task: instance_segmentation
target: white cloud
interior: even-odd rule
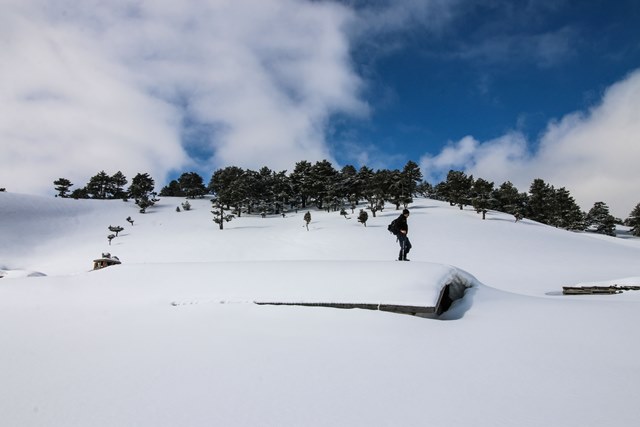
[[[390,32],[405,31],[411,27],[417,26],[433,32],[438,32],[449,25],[454,16],[459,5],[464,3],[464,0],[381,0],[379,1],[354,1],[361,17],[359,30],[363,30],[369,34],[373,32],[386,34]]]
[[[557,187],[566,187],[585,211],[598,201],[603,201],[608,204],[614,215],[625,218],[640,200],[640,96],[640,69],[611,86],[604,94],[601,102],[587,112],[578,112],[567,115],[557,122],[550,123],[540,140],[538,149],[531,155],[527,142],[521,134],[512,133],[490,141],[480,142],[469,136],[450,144],[437,155],[424,155],[421,161],[425,176],[440,179],[450,169],[462,170],[477,177],[493,180],[498,184],[510,179],[521,191],[527,191],[533,179],[540,178]]]
[[[246,167],[268,166],[277,169],[290,169],[296,161],[332,158],[323,135],[328,118],[334,111],[365,116],[369,107],[358,98],[362,83],[352,69],[345,29],[354,17],[349,9],[338,4],[295,0],[255,0],[239,2],[230,0],[152,1],[116,0],[109,2],[60,0],[52,3],[44,0],[15,1],[6,3],[0,22],[0,77],[4,83],[0,89],[0,184],[11,191],[52,192],[52,180],[64,176],[81,185],[103,168],[108,174],[120,170],[130,177],[138,172],[148,172],[161,183],[172,169],[183,170],[188,167],[213,168],[230,164]],[[189,122],[216,130],[205,143],[214,155],[211,159],[189,158],[180,138],[186,117]]]
[[[579,38],[579,32],[570,27],[565,27],[558,30],[531,34],[519,34],[509,35],[501,34],[487,37],[479,42],[459,46],[457,51],[453,51],[450,56],[483,63],[502,64],[515,61],[529,63],[542,68],[551,67],[563,62],[575,54],[576,42]]]

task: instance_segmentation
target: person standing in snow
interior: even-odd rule
[[[311,220],[311,215],[309,211],[306,212],[303,218],[304,219],[307,231],[309,230],[309,224]]]
[[[408,261],[407,256],[412,246],[408,237],[408,226],[407,219],[410,213],[408,209],[404,209],[401,215],[396,219],[397,229],[398,231],[397,236],[400,247],[400,250],[398,260],[401,261]]]

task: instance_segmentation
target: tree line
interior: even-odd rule
[[[206,186],[203,178],[195,172],[188,172],[173,180],[160,191],[159,196],[195,198],[213,195],[214,214],[220,223],[225,219],[244,214],[281,214],[288,211],[312,207],[329,211],[339,211],[349,206],[352,210],[362,202],[374,216],[389,202],[397,208],[408,207],[417,195],[447,202],[452,206],[471,206],[485,219],[487,211],[494,210],[512,214],[516,220],[526,218],[556,227],[574,231],[590,230],[602,234],[615,235],[615,224],[623,221],[612,216],[606,203],[598,202],[587,212],[582,211],[566,187],[556,188],[541,179],[535,179],[527,192],[520,192],[509,180],[496,187],[493,182],[454,170],[449,171],[445,180],[434,186],[425,181],[418,165],[412,161],[407,162],[402,170],[372,169],[363,165],[359,170],[350,164],[338,170],[326,159],[313,164],[307,161],[298,162],[291,173],[272,170],[266,166],[256,171],[235,166],[224,167],[215,171]],[[120,171],[111,176],[102,171],[81,188],[71,191],[71,182],[63,177],[53,182],[59,197],[107,199],[134,199],[142,211],[158,201],[153,179],[147,174],[137,174],[128,189],[124,189],[128,181]],[[633,235],[640,236],[640,202],[623,222],[632,228]]]
[[[566,188],[556,188],[541,179],[534,179],[527,193],[521,192],[509,181],[505,182],[496,188],[493,183],[482,178],[474,179],[472,175],[468,177],[464,172],[451,170],[448,174],[446,181],[440,183],[434,187],[431,197],[435,199],[447,201],[452,205],[458,205],[461,210],[464,205],[472,205],[478,213],[482,213],[483,219],[488,210],[496,210],[514,215],[516,219],[527,218],[548,225],[573,231],[579,231],[590,230],[595,232],[614,236],[616,223],[622,224],[621,220],[610,214],[609,207],[603,202],[596,202],[588,212],[584,213]],[[640,235],[640,202],[628,220],[634,228],[634,233]],[[639,223],[634,226],[634,221]]]
[[[153,205],[158,201],[157,194],[154,190],[155,186],[155,182],[149,174],[145,173],[138,173],[132,180],[127,190],[123,188],[129,183],[124,174],[120,170],[111,176],[102,171],[90,178],[88,183],[83,187],[71,191],[71,187],[74,185],[69,179],[63,178],[56,179],[53,183],[57,192],[56,197],[82,199],[122,199],[124,200],[133,199],[140,209],[140,213],[145,213],[146,209]]]

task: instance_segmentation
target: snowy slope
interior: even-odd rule
[[[484,222],[476,213],[431,200],[420,200],[411,208],[410,235],[414,246],[410,263],[393,262],[398,250],[385,225],[398,213],[389,207],[365,226],[336,214],[313,211],[309,232],[303,227],[302,212],[272,218],[237,217],[220,232],[213,221],[208,200],[192,200],[193,211],[175,212],[182,199],[166,198],[142,216],[131,202],[69,200],[0,193],[0,268],[6,277],[0,279],[0,417],[6,425],[35,426],[173,426],[177,425],[290,426],[428,425],[433,426],[636,426],[640,411],[635,399],[640,387],[640,345],[632,326],[640,321],[640,292],[601,296],[558,296],[563,286],[584,282],[640,284],[639,241],[562,231],[492,212]],[[416,301],[453,275],[464,277],[472,286],[443,321],[367,310],[344,310],[315,307],[261,306],[250,303],[257,298],[397,300]],[[90,273],[93,259],[108,251],[120,258],[122,265]],[[109,247],[107,226],[120,225],[125,228]],[[134,226],[125,223],[126,216],[134,217]],[[25,277],[39,271],[47,277]]]

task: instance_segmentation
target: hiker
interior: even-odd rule
[[[408,209],[404,209],[401,215],[396,219],[397,229],[398,231],[396,235],[400,246],[400,250],[398,260],[401,261],[408,261],[407,256],[412,246],[408,237],[408,228],[407,219],[410,213]]]
[[[309,230],[309,224],[311,220],[311,215],[309,211],[306,212],[303,218],[304,219],[307,231]]]

